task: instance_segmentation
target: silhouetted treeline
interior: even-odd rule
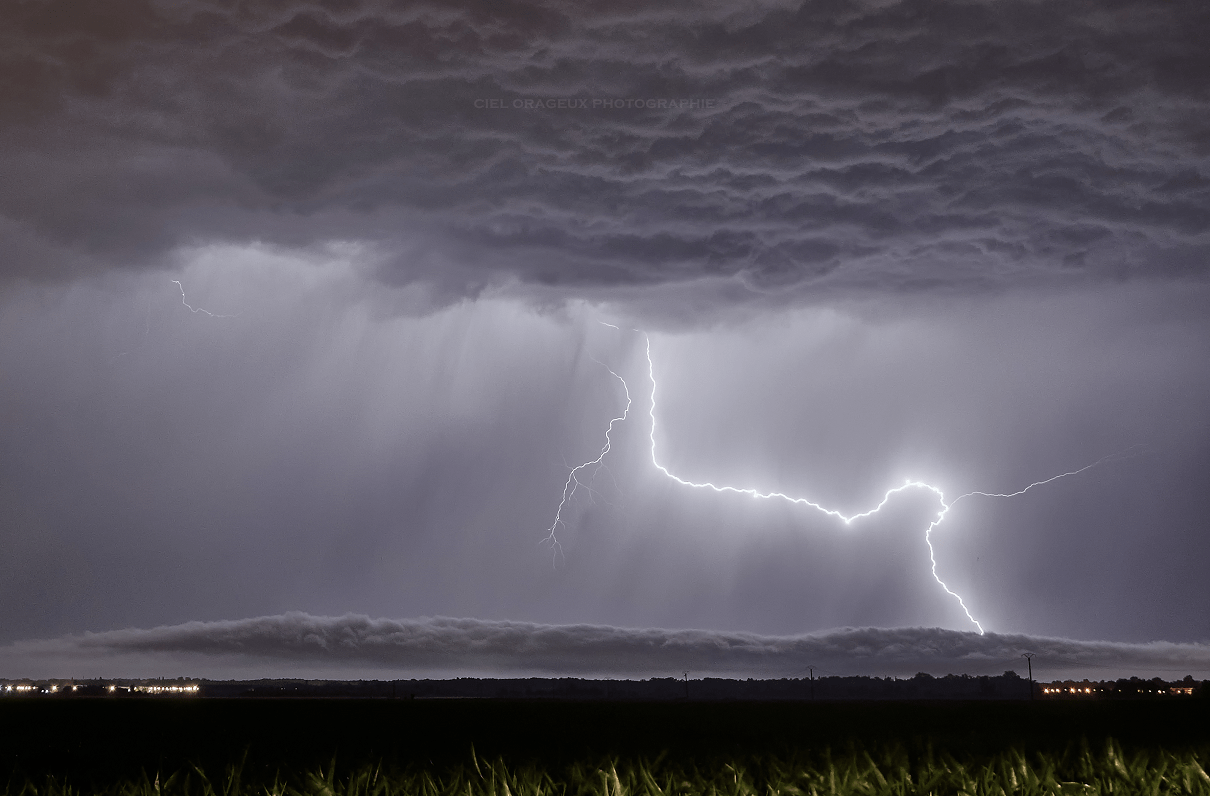
[[[267,679],[250,681],[164,680],[49,681],[0,681],[0,695],[60,698],[107,696],[117,698],[205,697],[403,699],[471,698],[654,701],[684,700],[703,701],[970,700],[1030,700],[1031,683],[1011,670],[995,676],[947,675],[938,678],[923,672],[909,678],[854,676],[744,680],[713,678],[696,679],[656,678],[645,680],[616,680],[569,678],[481,678],[335,681],[329,680]],[[1031,684],[1033,699],[1181,699],[1210,697],[1210,684],[1187,676],[1182,680],[1125,678],[1114,681],[1060,681]]]
[[[1030,700],[1030,683],[1012,671],[996,676],[947,675],[939,678],[924,673],[905,679],[858,676],[760,680],[655,678],[646,680],[601,680],[570,678],[463,678],[440,680],[358,681],[353,682],[268,680],[237,682],[202,681],[202,696],[221,697],[320,697],[413,699],[460,698],[606,700],[898,700],[944,699],[965,700]],[[1064,681],[1081,693],[1057,691],[1064,683],[1033,684],[1034,698],[1080,697],[1103,698],[1151,697],[1178,698],[1210,695],[1210,688],[1189,678],[1171,683],[1157,679],[1141,681],[1138,677],[1116,681]],[[1185,693],[1184,686],[1194,689],[1192,694]]]

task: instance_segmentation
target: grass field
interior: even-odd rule
[[[47,703],[30,700],[0,704],[0,749],[5,796],[96,793],[160,796],[302,795],[533,796],[819,796],[826,794],[1021,795],[1030,794],[1210,794],[1210,715],[1202,704],[1120,703],[862,703],[858,704],[513,702],[476,700],[422,701],[223,700]]]

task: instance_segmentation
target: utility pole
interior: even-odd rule
[[[1026,657],[1027,661],[1029,682],[1029,693],[1031,702],[1034,698],[1034,689],[1032,675],[1032,658],[1035,653],[1023,653],[1022,657]]]
[[[685,697],[688,701],[689,695],[687,677],[689,672],[687,671],[683,671],[683,675],[685,687]]]
[[[813,667],[809,667],[809,672],[811,684],[810,687],[810,696],[811,700],[814,700],[815,696],[814,686]]]

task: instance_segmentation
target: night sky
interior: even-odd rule
[[[297,2],[293,0],[13,0],[0,10],[0,676],[451,676],[463,674],[616,676],[870,674],[1024,671],[1021,652],[1036,651],[1035,674],[1210,676],[1210,136],[1210,6],[1200,0],[808,0],[804,2]],[[850,523],[807,505],[683,485],[657,467],[684,481],[784,493],[848,516],[883,507]],[[560,509],[571,467],[595,460],[608,449]]]

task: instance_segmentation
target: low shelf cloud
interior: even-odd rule
[[[18,642],[0,649],[0,662],[10,668],[24,662],[87,661],[104,666],[107,659],[137,675],[170,660],[217,679],[227,672],[271,677],[286,671],[353,677],[369,671],[380,677],[449,676],[571,676],[627,678],[674,676],[686,670],[697,676],[776,678],[805,677],[809,666],[818,675],[910,676],[921,671],[933,674],[997,674],[1022,668],[1024,652],[1032,653],[1036,676],[1047,679],[1074,676],[1102,679],[1132,675],[1210,675],[1210,645],[1195,643],[1118,643],[991,633],[983,635],[937,628],[849,628],[792,636],[699,630],[639,629],[587,624],[556,625],[437,617],[399,620],[353,615],[329,617],[292,612],[283,615],[80,634],[47,640]]]

